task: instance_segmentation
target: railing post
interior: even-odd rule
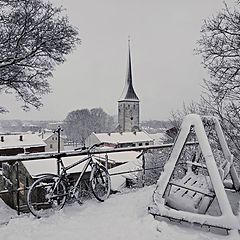
[[[58,145],[57,152],[60,153],[61,151],[61,141],[60,143],[61,137],[61,131],[63,131],[63,130],[59,125],[57,129],[52,132],[57,133],[58,141]],[[60,172],[60,159],[58,156],[57,161],[57,173],[59,176]]]
[[[145,185],[145,179],[146,169],[145,171],[146,167],[145,156],[144,154],[147,152],[145,151],[143,151],[142,156],[142,187],[146,186]]]
[[[17,186],[17,194],[16,192],[17,196],[17,214],[20,215],[20,187],[19,172],[19,162],[17,162],[16,165],[16,172]]]
[[[108,156],[109,155],[105,154],[105,167],[108,171]]]
[[[59,155],[57,158],[57,174],[60,175],[60,171],[61,169],[60,162],[61,158]]]

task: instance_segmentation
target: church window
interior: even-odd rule
[[[54,145],[50,144],[50,148],[53,148],[53,146]]]

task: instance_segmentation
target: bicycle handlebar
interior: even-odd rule
[[[94,144],[88,148],[89,153],[92,149],[93,149],[97,147],[103,146],[105,144],[103,143],[96,143],[98,144]]]
[[[105,144],[103,143],[98,143],[96,144],[91,145],[93,146],[88,147],[88,148],[84,146],[84,147],[74,149],[75,151],[80,150],[82,151],[85,150],[88,152],[89,152],[93,149],[97,147],[103,146]]]

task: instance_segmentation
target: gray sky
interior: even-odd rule
[[[200,29],[205,18],[210,17],[223,7],[223,2],[218,0],[115,0],[50,0],[56,5],[63,5],[70,20],[79,30],[82,43],[72,54],[67,57],[67,61],[62,65],[57,67],[53,77],[50,81],[53,92],[43,98],[44,107],[40,111],[32,110],[26,113],[22,111],[13,96],[0,96],[1,105],[9,107],[10,113],[1,116],[2,119],[51,120],[63,120],[69,112],[77,109],[86,108],[101,107],[111,115],[117,115],[117,102],[123,90],[126,74],[128,49],[127,45],[128,35],[131,35],[131,43],[133,78],[134,87],[140,101],[141,120],[160,119],[168,119],[172,110],[181,109],[183,102],[187,103],[200,98],[202,80],[208,76],[200,63],[200,57],[193,54],[193,50],[196,46],[196,42],[200,36]]]

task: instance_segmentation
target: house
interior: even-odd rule
[[[15,135],[0,135],[0,155],[3,156],[8,156],[20,154],[25,153],[30,153],[43,152],[45,151],[46,143],[40,138],[34,134],[17,134]]]
[[[45,130],[37,134],[45,143],[46,144],[45,148],[45,152],[57,152],[58,150],[58,135],[57,133],[50,130]],[[60,137],[60,151],[64,151],[64,142],[62,137]]]
[[[153,145],[154,141],[153,140],[146,132],[142,131],[137,131],[139,132],[125,132],[105,133],[91,133],[91,134],[85,141],[86,146],[90,146],[94,144],[102,143],[106,146],[113,147],[131,147],[142,146]]]

